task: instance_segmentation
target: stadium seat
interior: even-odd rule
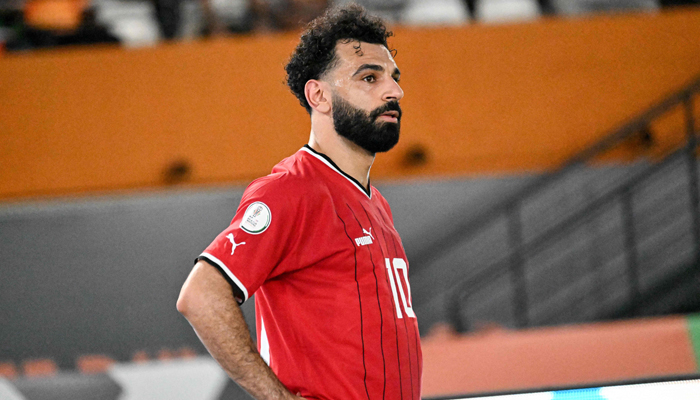
[[[14,379],[17,375],[17,370],[14,363],[10,362],[1,362],[0,365],[0,377],[2,377],[10,379]]]
[[[453,340],[460,337],[460,334],[450,325],[446,323],[436,323],[431,327],[429,331],[425,336],[421,338],[421,343],[439,343],[448,341]]]
[[[171,350],[164,348],[159,351],[157,355],[157,359],[161,361],[168,361],[174,359],[175,357],[174,353]]]
[[[27,2],[24,9],[24,18],[27,25],[36,28],[61,31],[71,31],[77,29],[82,20],[82,15],[88,3],[84,0],[33,0]]]
[[[179,358],[186,359],[194,358],[198,355],[196,351],[195,352],[192,348],[186,347],[184,347],[179,349],[176,353],[176,354]]]
[[[131,361],[135,363],[142,363],[150,361],[150,357],[148,355],[146,351],[141,350],[134,353]]]
[[[56,364],[53,360],[49,359],[33,359],[31,360],[27,360],[22,363],[22,367],[23,375],[27,377],[40,377],[53,376],[57,374],[58,368]]]
[[[82,373],[87,374],[93,374],[102,373],[108,370],[116,361],[108,356],[100,354],[81,355],[76,361],[76,366],[78,370]]]

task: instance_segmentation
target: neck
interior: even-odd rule
[[[374,154],[370,153],[343,137],[337,134],[332,125],[326,126],[312,123],[312,129],[308,145],[317,152],[322,153],[329,157],[343,171],[355,179],[364,187],[368,189],[370,169],[375,158]]]

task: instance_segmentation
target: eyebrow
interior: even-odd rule
[[[375,64],[362,64],[358,69],[353,75],[353,77],[361,73],[366,70],[372,70],[380,72],[384,72],[384,68],[382,66]],[[393,72],[392,76],[400,76],[401,74],[398,68],[395,68]]]

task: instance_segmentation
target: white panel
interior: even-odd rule
[[[120,364],[113,367],[108,373],[116,382],[122,386],[123,392],[118,400],[150,400],[157,399],[180,400],[217,400],[229,378],[214,360],[209,357],[201,357],[191,360],[180,360],[149,362],[142,364]]]
[[[607,400],[657,400],[662,399],[685,400],[696,400],[700,399],[700,380],[691,380],[693,381],[675,382],[664,382],[634,385],[629,385],[606,387],[601,388],[600,393],[601,397]]]
[[[537,18],[540,14],[539,6],[536,0],[479,0],[476,4],[476,8],[475,12],[479,20],[486,22],[502,22],[526,20]]]
[[[452,399],[455,400],[477,400],[481,399],[496,400],[552,400],[554,396],[552,392],[544,392],[542,393],[535,393],[519,394],[503,395],[480,397],[474,397],[459,399]]]
[[[26,400],[26,398],[7,380],[0,377],[0,400]]]
[[[700,380],[679,381],[659,382],[602,387],[597,390],[590,390],[595,388],[576,390],[565,390],[554,392],[547,392],[489,396],[449,399],[452,400],[550,400],[555,398],[555,393],[560,396],[556,398],[578,399],[582,400],[591,399],[618,400],[700,400]]]
[[[458,25],[468,23],[468,13],[462,0],[412,0],[403,12],[402,18],[402,22],[414,25]]]
[[[270,354],[269,343],[265,328],[264,321],[261,316],[261,331],[260,335],[261,339],[260,350],[260,354],[263,359],[269,366],[270,364]]]

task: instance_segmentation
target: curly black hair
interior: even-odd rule
[[[313,79],[319,79],[322,75],[333,67],[337,61],[335,47],[339,41],[357,41],[382,45],[388,48],[387,38],[393,36],[392,32],[388,30],[380,18],[369,15],[363,7],[354,4],[339,8],[330,8],[322,15],[310,22],[301,36],[300,41],[285,68],[287,75],[286,82],[292,92],[298,99],[300,103],[310,114],[311,108],[305,96],[305,86],[307,81]]]

